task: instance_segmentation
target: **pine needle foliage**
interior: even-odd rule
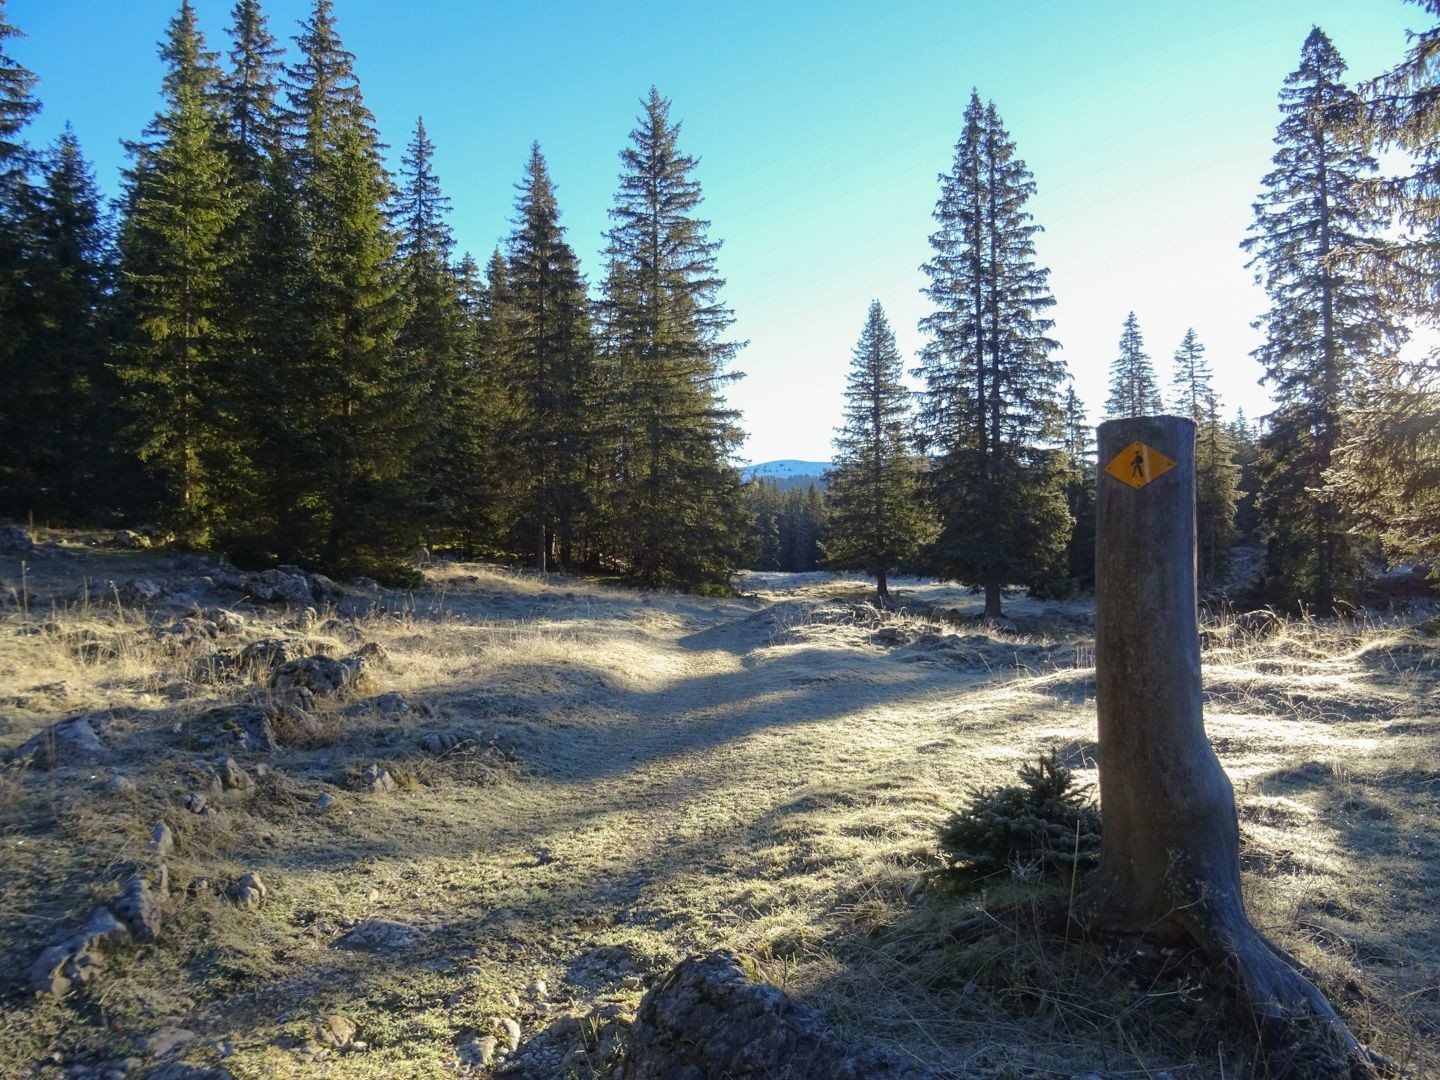
[[[940,826],[939,843],[952,870],[968,875],[988,874],[1014,867],[1037,867],[1045,873],[1065,873],[1092,865],[1100,853],[1101,813],[1090,798],[1091,786],[1078,784],[1073,771],[1062,762],[1056,748],[1019,767],[1020,784],[976,789],[969,803]]]
[[[918,416],[922,450],[932,463],[926,486],[941,527],[926,560],[940,576],[979,583],[985,590],[985,615],[1000,616],[1003,586],[1018,582],[1033,584],[1049,577],[1063,558],[1071,524],[1064,500],[1059,389],[1066,372],[1051,338],[1049,271],[1035,261],[1034,236],[1040,229],[1026,208],[1036,184],[993,105],[985,105],[973,91],[950,171],[941,175],[930,261],[921,268],[930,281],[924,292],[935,308],[919,325],[928,338],[915,374],[925,380]]]
[[[1151,359],[1144,349],[1144,342],[1135,313],[1131,311],[1127,314],[1118,346],[1118,353],[1111,365],[1111,380],[1105,412],[1107,418],[1124,418],[1159,414],[1165,411]]]
[[[836,465],[828,476],[832,535],[826,547],[828,566],[864,570],[876,579],[879,599],[888,600],[887,572],[912,557],[928,537],[928,522],[918,495],[921,462],[910,445],[910,396],[902,381],[902,364],[893,333],[879,301],[872,301],[854,354],[846,391],[845,424],[835,439]]]

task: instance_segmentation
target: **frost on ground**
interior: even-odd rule
[[[979,597],[935,582],[896,582],[897,611],[870,607],[864,580],[828,575],[744,575],[736,600],[638,593],[586,581],[447,563],[415,594],[271,580],[293,596],[252,603],[231,568],[186,557],[87,548],[63,536],[49,551],[0,563],[0,749],[14,750],[56,722],[83,715],[97,746],[58,728],[34,744],[46,754],[0,771],[0,1075],[136,1075],[175,1059],[241,1076],[609,1075],[623,1058],[625,1027],[645,989],[685,956],[719,947],[818,1010],[843,1035],[876,1041],[941,1071],[970,1076],[1242,1075],[1249,1048],[1194,964],[1120,956],[1083,942],[1047,942],[1023,914],[1048,898],[1022,867],[958,893],[942,875],[934,828],[978,786],[1012,782],[1019,763],[1052,746],[1094,781],[1093,645],[1086,604],[1010,599],[1008,623],[979,623]],[[1351,624],[1216,625],[1207,632],[1208,726],[1239,797],[1250,906],[1266,932],[1310,966],[1359,1036],[1424,1075],[1440,1069],[1440,931],[1431,912],[1440,884],[1436,642],[1416,617]],[[137,875],[160,905],[156,940],[115,946],[64,995],[35,995],[26,974],[42,952],[84,929],[96,908],[119,904]],[[978,940],[946,933],[979,910],[995,913],[997,931]]]

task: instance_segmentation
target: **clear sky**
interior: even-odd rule
[[[1265,304],[1239,249],[1272,149],[1278,90],[1312,24],[1326,30],[1357,77],[1372,75],[1400,58],[1407,29],[1426,25],[1425,11],[1399,0],[1087,0],[942,0],[884,3],[606,3],[336,0],[339,27],[395,163],[421,114],[432,139],[459,246],[483,260],[509,230],[514,191],[534,139],[546,153],[569,237],[590,276],[596,276],[622,148],[650,83],[671,99],[702,184],[739,337],[748,341],[729,400],[744,412],[747,459],[828,458],[849,359],[871,297],[883,302],[907,359],[919,348],[923,274],[939,171],[947,169],[972,85],[995,103],[1036,178],[1039,261],[1052,268],[1056,333],[1082,396],[1097,419],[1123,318],[1133,308],[1162,378],[1186,328],[1193,325],[1208,350],[1227,408],[1266,412],[1250,324]],[[135,137],[156,109],[161,68],[154,48],[179,0],[8,0],[8,19],[29,36],[10,44],[14,57],[38,74],[45,110],[29,134],[43,144],[70,119],[107,192],[117,193],[122,139]],[[194,0],[212,49],[228,47],[229,0]],[[272,0],[265,6],[276,37],[290,39],[310,0]]]

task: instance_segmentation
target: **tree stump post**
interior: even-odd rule
[[[1075,918],[1097,933],[1138,934],[1193,941],[1231,983],[1255,1019],[1270,1076],[1308,1079],[1373,1076],[1372,1057],[1362,1049],[1321,993],[1299,972],[1299,964],[1256,932],[1245,913],[1241,892],[1238,822],[1233,789],[1204,732],[1195,563],[1194,422],[1179,416],[1148,416],[1107,421],[1098,427],[1096,590],[1096,663],[1100,790],[1103,819],[1101,860],[1095,881],[1075,905]]]

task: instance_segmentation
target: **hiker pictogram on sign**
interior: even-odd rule
[[[1135,489],[1140,489],[1175,466],[1175,462],[1152,448],[1140,442],[1135,442],[1126,447],[1106,465],[1105,472]]]

